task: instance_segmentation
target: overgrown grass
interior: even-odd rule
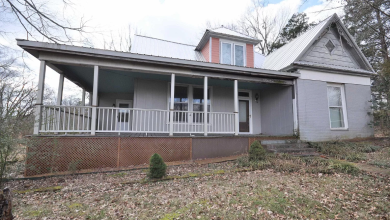
[[[381,168],[385,168],[389,169],[390,167],[390,148],[388,147],[382,149],[381,150],[374,153],[368,155],[368,164],[376,166]]]
[[[252,161],[251,162],[247,156],[240,157],[237,161],[237,167],[248,167],[254,170],[272,169],[278,172],[289,172],[312,173],[324,173],[328,174],[339,173],[355,174],[359,173],[359,169],[352,164],[348,162],[335,159],[326,159],[319,157],[309,157],[305,158],[297,157],[286,154],[267,154],[264,160]]]
[[[362,161],[367,160],[367,155],[365,154],[377,151],[383,147],[377,146],[367,142],[358,142],[336,141],[331,142],[313,142],[309,143],[309,146],[324,154],[337,159],[347,160],[353,162],[358,162]]]

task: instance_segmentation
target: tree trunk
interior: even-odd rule
[[[380,13],[382,13],[378,10],[375,10],[376,14],[377,22],[378,22],[379,34],[381,49],[381,53],[384,60],[384,61],[388,61],[389,59],[389,55],[387,46],[386,41],[386,33],[383,26],[382,19]]]
[[[13,219],[12,210],[12,198],[10,189],[6,188],[3,190],[3,194],[0,194],[0,206],[1,210],[0,215],[0,220],[11,220]]]

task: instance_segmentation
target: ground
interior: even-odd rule
[[[254,170],[254,166],[243,167],[241,162],[233,161],[209,164],[187,164],[168,167],[168,180],[153,182],[145,181],[147,171],[143,169],[126,171],[54,177],[35,180],[19,180],[6,183],[14,192],[14,214],[17,219],[181,219],[297,219],[390,219],[390,178],[387,174],[390,151],[387,140],[382,139],[369,143],[375,147],[375,152],[364,153],[358,157],[351,157],[357,167],[364,166],[374,170],[369,173],[361,169],[359,173],[347,174],[355,165],[344,161],[320,158],[312,159],[303,159],[285,156],[271,156],[268,162]],[[339,169],[344,166],[349,169]]]

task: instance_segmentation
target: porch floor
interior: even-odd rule
[[[114,132],[104,132],[100,133],[96,133],[96,135],[92,135],[87,133],[85,134],[46,134],[48,135],[42,134],[38,136],[49,137],[170,137],[168,133],[130,133],[122,132],[124,133]],[[278,139],[282,140],[287,139],[295,139],[298,137],[292,136],[273,136],[258,134],[239,134],[236,136],[233,134],[208,134],[208,136],[204,136],[204,134],[202,133],[174,133],[172,137],[253,137],[268,139]]]

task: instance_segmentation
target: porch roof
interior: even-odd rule
[[[271,70],[256,68],[242,67],[230,65],[197,61],[180,59],[138,54],[127,52],[122,52],[107,50],[59,44],[42,42],[30,41],[21,39],[17,39],[17,45],[25,50],[38,59],[42,59],[41,53],[50,53],[70,55],[76,55],[84,57],[100,59],[102,58],[119,61],[132,61],[138,63],[168,66],[177,68],[178,67],[186,68],[191,70],[190,75],[200,70],[203,71],[209,71],[218,78],[218,74],[236,74],[243,76],[254,78],[262,78],[286,80],[291,80],[299,77],[300,73],[294,73]],[[232,79],[236,79],[233,76]],[[229,78],[225,75],[224,77]]]

